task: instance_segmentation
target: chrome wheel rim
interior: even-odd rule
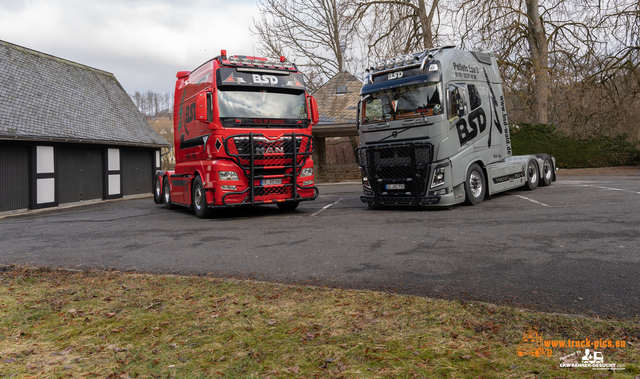
[[[194,203],[196,208],[199,209],[201,208],[202,194],[202,188],[199,186],[197,186],[194,192]]]
[[[476,198],[480,197],[480,196],[482,192],[482,183],[480,175],[477,171],[473,171],[470,175],[470,189],[473,197]]]
[[[170,189],[168,185],[165,185],[165,191],[164,195],[165,199],[165,203],[169,203],[170,199]]]
[[[155,189],[156,193],[156,197],[159,199],[161,195],[161,185],[159,181],[157,181],[156,184]]]
[[[543,169],[544,171],[544,176],[547,181],[551,180],[551,176],[552,176],[550,164],[547,160],[546,162],[545,160]]]
[[[537,172],[534,165],[534,162],[530,162],[529,165],[528,169],[529,173],[530,182],[533,183],[537,182]]]

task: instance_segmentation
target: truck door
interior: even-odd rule
[[[448,113],[448,117],[450,124],[450,130],[455,128],[456,134],[460,145],[460,149],[463,149],[471,144],[478,134],[478,128],[468,122],[468,107],[466,84],[457,84],[451,83],[448,87],[447,93],[449,106]]]

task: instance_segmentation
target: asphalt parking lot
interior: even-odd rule
[[[495,196],[477,206],[456,206],[452,209],[401,208],[369,209],[359,199],[362,187],[357,183],[320,185],[320,196],[316,201],[304,203],[294,212],[284,214],[274,206],[226,209],[212,219],[202,220],[186,209],[166,210],[148,198],[113,201],[0,218],[0,265],[23,264],[81,269],[113,269],[125,271],[246,278],[268,281],[378,290],[515,305],[543,311],[629,318],[640,316],[640,169],[560,171],[557,183],[531,191],[513,191]]]

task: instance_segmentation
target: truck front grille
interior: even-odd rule
[[[259,133],[250,133],[230,136],[224,140],[224,147],[227,154],[235,160],[239,166],[248,171],[253,164],[254,169],[283,168],[294,167],[294,158],[296,167],[302,167],[309,156],[313,154],[314,149],[312,136],[308,135],[292,133],[283,135],[275,138],[271,138]]]
[[[284,134],[278,137],[269,137],[259,133],[249,133],[229,136],[223,141],[224,149],[228,156],[232,158],[243,171],[248,180],[249,186],[245,191],[228,193],[223,196],[223,204],[228,205],[261,204],[284,201],[314,200],[318,195],[317,187],[301,187],[295,183],[303,167],[314,151],[313,137],[309,135],[296,133]],[[279,184],[267,183],[267,181],[275,180],[279,180]],[[263,181],[267,185],[262,185]]]
[[[413,197],[424,196],[426,189],[430,164],[432,160],[433,150],[433,145],[425,142],[407,143],[402,143],[368,146],[358,148],[356,156],[358,163],[369,182],[373,191],[376,196],[388,196]]]

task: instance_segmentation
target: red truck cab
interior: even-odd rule
[[[314,200],[318,195],[318,189],[314,186],[312,125],[318,122],[318,111],[315,99],[307,94],[303,77],[295,65],[282,57],[278,60],[246,56],[227,56],[223,49],[220,56],[210,60],[191,72],[181,71],[177,73],[174,109],[174,149],[176,162],[175,171],[157,172],[154,185],[154,197],[157,204],[164,203],[165,207],[183,206],[193,208],[199,218],[211,217],[216,208],[247,205],[274,204],[284,210],[294,210],[301,201]]]

